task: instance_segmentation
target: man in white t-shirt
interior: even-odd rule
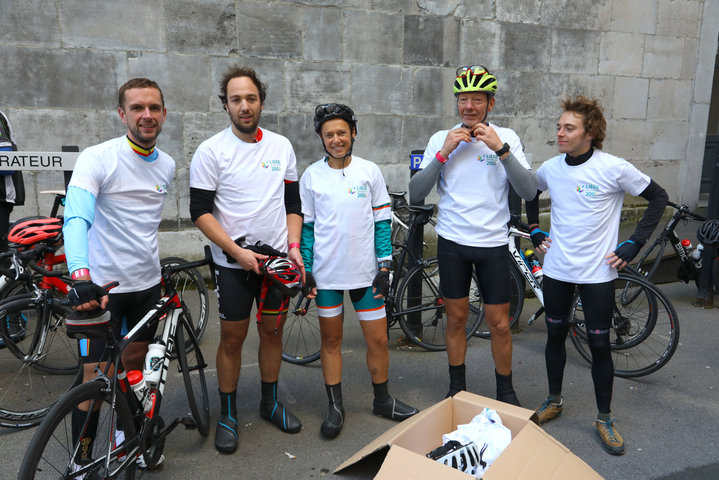
[[[125,83],[119,90],[118,114],[127,127],[125,135],[85,149],[79,156],[67,190],[63,231],[68,268],[75,283],[68,296],[79,311],[90,312],[100,307],[109,311],[113,320],[113,334],[118,339],[133,327],[161,297],[160,266],[157,234],[163,208],[175,170],[175,160],[154,145],[166,118],[163,94],[156,82],[143,78],[136,78]],[[126,370],[141,370],[149,343],[155,335],[156,326],[145,330],[123,353],[123,364]],[[86,382],[94,376],[94,368],[104,352],[105,341],[83,339],[79,341]],[[83,434],[83,448],[78,451],[77,465],[90,460],[97,417],[96,412]],[[80,435],[85,415],[79,411],[73,413],[73,434]],[[118,280],[119,286],[108,295],[98,285]],[[163,455],[155,465],[146,465],[142,457],[137,458],[139,467],[154,467],[162,461]]]
[[[437,226],[439,271],[447,318],[446,340],[450,380],[448,397],[465,389],[466,325],[469,313],[469,291],[473,266],[476,270],[490,333],[498,400],[519,405],[512,383],[512,342],[509,324],[510,270],[507,223],[510,218],[508,199],[510,184],[523,199],[532,199],[536,193],[536,178],[525,158],[519,137],[513,130],[488,123],[486,118],[495,106],[496,78],[482,66],[468,66],[457,69],[453,87],[461,123],[450,130],[439,131],[430,138],[418,173],[410,181],[409,189],[411,202],[422,201],[436,183],[439,196]]]
[[[238,447],[238,427],[236,394],[241,365],[242,347],[249,330],[250,312],[254,301],[258,304],[259,363],[262,396],[259,415],[287,433],[297,433],[301,428],[301,422],[276,399],[282,349],[282,328],[286,314],[285,298],[277,288],[265,286],[258,262],[269,258],[248,248],[259,242],[281,252],[287,252],[290,260],[304,272],[299,246],[302,224],[298,179],[295,154],[288,139],[258,126],[266,95],[266,88],[252,68],[231,66],[222,78],[220,99],[231,121],[230,126],[202,143],[193,156],[190,172],[191,201],[190,210],[192,221],[210,240],[216,272],[221,334],[217,357],[217,366],[221,411],[215,438],[216,449],[223,453],[233,453]]]
[[[539,191],[548,191],[551,197],[551,230],[548,234],[539,228],[538,197],[527,203],[527,214],[533,243],[539,252],[545,252],[543,286],[547,339],[545,355],[549,388],[549,395],[537,412],[539,423],[543,424],[559,416],[563,409],[562,386],[566,355],[565,345],[569,327],[570,308],[576,287],[580,296],[585,317],[587,339],[592,356],[592,375],[598,412],[595,425],[604,448],[611,454],[620,455],[625,451],[624,441],[610,418],[614,371],[610,347],[610,333],[614,301],[614,281],[617,277],[617,269],[622,268],[636,256],[660,220],[667,202],[667,194],[660,186],[625,160],[601,151],[607,125],[597,100],[581,96],[566,99],[562,105],[564,111],[558,121],[557,139],[560,154],[544,162],[537,171]],[[618,231],[625,193],[646,198],[650,204],[630,239],[617,246]]]

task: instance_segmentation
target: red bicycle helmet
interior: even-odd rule
[[[270,256],[267,260],[260,261],[260,270],[271,280],[273,284],[277,286],[283,295],[288,296],[294,296],[302,289],[302,276],[300,270],[293,262],[286,258]]]
[[[8,241],[15,244],[25,246],[31,246],[41,242],[56,246],[62,242],[62,228],[63,224],[62,219],[55,217],[37,216],[23,218],[17,221],[11,226],[8,236]]]

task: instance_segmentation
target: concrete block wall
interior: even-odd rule
[[[269,91],[260,125],[288,136],[295,148],[301,171],[324,153],[311,125],[315,104],[338,101],[352,105],[360,118],[355,153],[379,163],[389,186],[397,191],[407,189],[409,151],[423,148],[431,134],[456,123],[456,110],[451,85],[457,65],[484,64],[499,78],[499,91],[491,121],[517,130],[535,167],[556,153],[555,131],[561,97],[582,93],[601,98],[609,122],[606,150],[629,159],[667,188],[673,199],[696,203],[719,27],[719,6],[711,0],[276,0],[125,0],[116,3],[87,0],[3,0],[0,4],[0,107],[12,120],[21,150],[58,151],[61,145],[77,145],[82,148],[125,133],[115,110],[117,87],[131,77],[146,76],[159,82],[165,94],[168,117],[158,145],[176,158],[177,179],[164,214],[163,238],[178,238],[164,243],[168,253],[192,256],[197,238],[183,231],[189,229],[188,166],[198,144],[230,123],[217,98],[219,78],[230,63],[247,64],[257,69]],[[60,173],[27,173],[28,205],[17,209],[13,217],[48,212],[51,199],[36,192],[63,186]]]

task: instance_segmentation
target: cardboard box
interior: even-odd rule
[[[428,480],[432,479],[465,480],[474,477],[426,458],[425,454],[442,444],[442,435],[456,429],[458,424],[466,424],[486,407],[498,411],[503,423],[512,432],[512,442],[484,474],[483,480],[551,480],[602,479],[594,470],[536,424],[536,416],[533,411],[465,392],[461,392],[452,398],[446,399],[424,410],[413,417],[398,424],[374,440],[338,467],[334,473],[363,460],[373,453],[388,450],[387,454],[375,478],[379,480]]]

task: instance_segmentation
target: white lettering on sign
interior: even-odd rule
[[[0,151],[0,170],[24,170],[47,171],[72,171],[80,153],[76,152],[33,152],[11,151]]]

